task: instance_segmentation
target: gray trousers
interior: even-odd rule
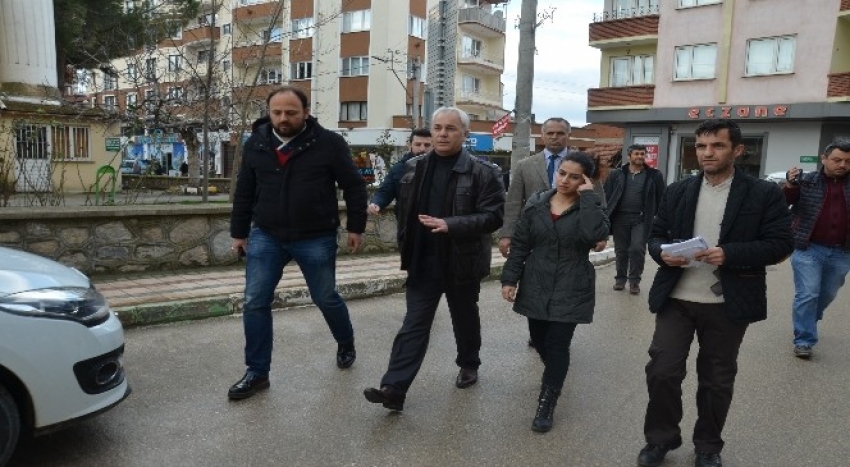
[[[622,213],[615,213],[611,218],[616,264],[616,272],[615,281],[622,284],[627,281],[632,284],[639,284],[644,268],[646,249],[645,225],[640,214]]]

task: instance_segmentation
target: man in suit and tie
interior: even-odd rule
[[[554,181],[554,174],[562,159],[567,154],[571,129],[569,122],[562,118],[555,117],[546,120],[543,124],[542,129],[545,147],[543,151],[525,158],[517,163],[516,167],[513,169],[505,207],[504,225],[499,232],[499,249],[502,255],[507,258],[515,225],[523,207],[533,193],[551,188]]]

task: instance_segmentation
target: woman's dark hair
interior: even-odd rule
[[[596,163],[591,155],[586,152],[570,152],[561,160],[561,164],[568,161],[574,162],[578,164],[582,167],[584,174],[590,178],[592,178],[596,172]]]

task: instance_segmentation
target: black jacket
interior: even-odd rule
[[[644,195],[642,219],[646,228],[644,232],[648,233],[651,229],[652,222],[665,190],[665,182],[663,176],[659,170],[645,165],[647,176],[644,188]],[[607,202],[607,212],[612,218],[615,214],[623,194],[628,177],[628,162],[619,168],[611,171],[604,184],[604,190],[606,194]]]
[[[767,307],[765,266],[780,262],[792,252],[793,246],[790,212],[779,187],[773,183],[754,178],[736,170],[730,189],[721,225],[718,245],[725,251],[725,264],[719,267],[725,310],[730,319],[742,322],[754,322],[766,319]],[[659,265],[649,296],[649,307],[652,312],[657,312],[662,308],[682,274],[683,268],[667,266],[660,257],[662,244],[692,238],[697,201],[703,180],[703,172],[677,182],[668,186],[655,218],[648,244],[648,252]]]
[[[533,194],[522,212],[512,236],[511,248],[501,276],[501,284],[514,286],[520,284],[513,310],[530,318],[541,320],[575,323],[588,323],[592,321],[595,303],[595,269],[589,258],[590,249],[599,241],[607,238],[610,226],[599,195],[594,191],[580,192],[580,199],[553,222],[551,212],[551,199],[556,190],[549,190]]]
[[[490,274],[492,235],[503,223],[505,194],[499,169],[491,164],[472,158],[466,150],[462,150],[452,170],[445,202],[447,215],[443,217],[448,226],[448,234],[449,241],[443,243],[444,248],[439,253],[441,263],[453,283],[459,284],[479,281]],[[416,210],[423,188],[423,182],[431,157],[439,157],[433,150],[427,154],[414,157],[406,163],[404,175],[400,182],[400,199],[399,226],[401,242],[401,270],[408,270],[412,263],[412,255],[414,251],[414,237],[407,233],[419,231]]]
[[[279,165],[275,151],[281,142],[273,135],[271,125],[267,118],[256,123],[252,134],[245,144],[235,192],[231,217],[231,238],[248,238],[252,223],[280,240],[289,241],[311,238],[336,231],[340,224],[337,185],[342,190],[347,209],[347,232],[360,233],[365,232],[367,194],[364,180],[353,163],[348,145],[341,136],[320,126],[314,117],[308,117],[306,129],[288,144],[294,153],[283,167]]]

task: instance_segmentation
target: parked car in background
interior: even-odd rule
[[[124,342],[122,325],[104,298],[94,287],[86,276],[77,270],[33,254],[0,246],[0,467],[7,463],[22,436],[44,434],[64,427],[74,421],[98,414],[116,405],[127,397],[131,391],[125,376],[123,364]]]
[[[786,183],[786,172],[777,172],[766,174],[764,177],[765,180],[773,182],[778,184],[781,186]]]

